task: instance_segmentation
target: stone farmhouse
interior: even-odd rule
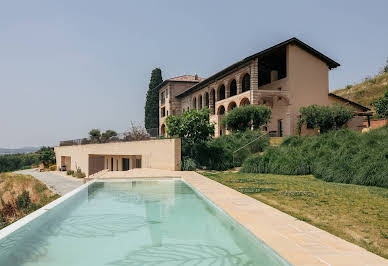
[[[210,120],[215,123],[215,137],[227,133],[220,123],[223,116],[235,107],[251,104],[269,106],[272,111],[271,122],[262,129],[272,136],[288,136],[296,133],[300,107],[314,104],[321,105],[330,105],[336,102],[351,106],[357,115],[349,122],[348,126],[356,130],[360,130],[364,127],[361,116],[368,115],[368,108],[333,94],[329,92],[329,79],[328,74],[329,70],[339,67],[338,63],[296,38],[292,38],[281,43],[252,55],[225,68],[206,79],[193,75],[186,75],[168,79],[163,82],[158,86],[159,92],[159,110],[160,120],[159,129],[160,135],[166,135],[166,117],[170,115],[178,115],[189,109],[200,109],[206,107],[210,108],[211,112]],[[310,131],[305,129],[301,132],[306,134]]]

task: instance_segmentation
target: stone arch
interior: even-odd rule
[[[232,110],[237,107],[237,104],[233,101],[229,103],[227,109],[228,112]]]
[[[161,125],[160,134],[161,136],[165,136],[166,134],[166,129],[165,124],[163,124]]]
[[[243,77],[241,83],[242,81],[241,85],[242,83],[241,87],[242,86],[241,88],[242,92],[245,92],[250,90],[250,76],[247,72]]]
[[[222,85],[218,88],[218,94],[217,92],[218,96],[218,100],[222,100],[226,98],[226,93],[225,86],[224,84]]]
[[[209,102],[210,104],[209,97],[209,93],[207,92],[205,92],[205,106],[209,108]]]
[[[233,79],[230,84],[229,87],[230,93],[230,97],[233,96],[237,95],[237,83],[235,79]]]
[[[198,99],[199,97],[198,103],[199,101],[199,104],[198,109],[202,109],[203,105],[203,99],[202,95],[199,95]]]
[[[240,102],[239,106],[242,107],[240,106],[245,106],[250,104],[250,102],[248,98],[243,98]]]
[[[217,115],[224,115],[225,113],[225,108],[222,104],[221,106],[219,106],[217,111]]]

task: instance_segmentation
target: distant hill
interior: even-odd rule
[[[370,77],[366,78],[363,82],[356,84],[347,86],[343,89],[336,90],[332,92],[337,95],[363,105],[367,107],[371,107],[371,103],[377,99],[383,96],[385,91],[388,90],[388,73],[379,74],[372,78]]]
[[[37,151],[41,148],[37,147],[24,147],[22,148],[13,149],[5,148],[0,148],[0,155],[7,154],[25,153],[32,153]]]

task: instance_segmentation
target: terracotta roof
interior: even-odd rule
[[[205,78],[198,77],[197,75],[181,75],[183,76],[179,76],[172,78],[166,80],[171,81],[186,81],[199,82],[205,80]]]
[[[206,79],[204,78],[199,77],[196,75],[181,75],[183,76],[179,76],[164,80],[163,82],[158,85],[156,89],[158,90],[164,86],[169,82],[183,82],[192,83],[193,85],[193,86],[200,82],[204,81]]]
[[[218,72],[206,79],[195,85],[186,91],[176,96],[179,98],[191,93],[204,87],[211,82],[224,75],[225,75],[236,68],[254,59],[265,55],[275,50],[286,46],[290,44],[294,44],[315,56],[327,64],[328,68],[331,69],[338,67],[340,64],[314,49],[305,43],[294,37],[290,39],[273,46],[257,53],[247,57],[233,64]]]

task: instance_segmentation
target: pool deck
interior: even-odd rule
[[[372,253],[356,245],[346,241],[329,233],[297,219],[272,207],[199,174],[195,172],[159,170],[143,168],[120,172],[122,171],[105,172],[98,176],[98,179],[122,179],[176,177],[181,178],[196,189],[247,229],[277,252],[281,256],[294,265],[373,265],[377,266],[388,265],[388,260]]]

